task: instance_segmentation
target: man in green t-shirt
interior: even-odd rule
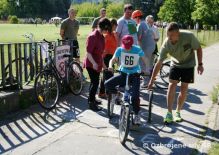
[[[106,9],[105,8],[101,8],[100,11],[100,16],[94,19],[93,23],[92,24],[92,30],[93,32],[96,28],[97,30],[98,23],[100,19],[106,17]]]
[[[167,30],[167,37],[164,42],[162,46],[160,51],[160,55],[158,61],[155,65],[148,87],[150,89],[151,89],[154,81],[162,65],[162,63],[169,55],[171,58],[171,66],[169,78],[169,85],[167,93],[167,103],[168,111],[166,116],[164,119],[164,123],[173,123],[172,107],[174,102],[177,84],[181,81],[180,92],[178,96],[176,112],[175,121],[179,122],[183,121],[180,115],[180,110],[181,110],[186,99],[188,87],[189,83],[194,83],[194,69],[196,65],[195,53],[194,50],[196,50],[198,65],[197,70],[200,75],[202,74],[204,70],[202,60],[202,49],[199,42],[195,36],[191,32],[187,31],[183,31],[179,30],[177,23],[173,22],[168,25]]]
[[[76,58],[77,61],[79,61],[80,56],[79,49],[79,45],[77,39],[77,37],[79,29],[79,21],[75,19],[76,15],[76,10],[75,10],[72,8],[71,7],[68,11],[69,17],[65,19],[62,21],[60,31],[60,35],[63,40],[68,40],[68,42],[70,45],[70,50],[73,57]]]

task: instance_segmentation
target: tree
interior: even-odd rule
[[[0,18],[3,19],[7,19],[7,17],[9,14],[9,9],[8,11],[9,5],[7,0],[0,0]]]
[[[219,0],[197,0],[196,3],[195,7],[195,11],[192,14],[192,19],[196,21],[202,23],[200,24],[213,25],[218,24],[219,18]]]
[[[162,0],[124,0],[125,5],[127,3],[131,3],[134,7],[134,9],[138,9],[142,11],[144,15],[145,16],[149,15],[153,15],[156,20],[157,18],[157,14],[162,3]]]
[[[122,15],[123,17],[123,4],[121,3],[116,3],[118,4],[113,3],[107,6],[107,17],[110,17],[117,18],[117,19],[121,17]]]
[[[167,22],[171,22],[174,21],[183,24],[190,24],[192,23],[191,14],[194,10],[195,0],[182,0],[184,1],[178,0],[165,0],[163,6],[162,5],[158,14],[158,17],[162,20]]]
[[[33,1],[27,0],[0,0],[0,15],[6,14],[7,16],[10,15],[15,15],[19,17],[20,18],[37,18],[35,17],[47,18],[47,19],[53,16],[58,15],[64,17],[66,17],[68,8],[70,7],[71,1],[72,0],[35,0],[37,1],[31,0]]]

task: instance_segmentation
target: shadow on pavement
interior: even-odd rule
[[[36,105],[28,109],[13,115],[6,119],[0,121],[0,153],[2,153],[15,149],[15,148],[31,141],[45,135],[50,132],[57,130],[67,122],[72,122],[77,121],[91,128],[102,129],[108,127],[106,126],[93,124],[80,119],[80,115],[88,109],[87,99],[87,95],[86,93],[88,88],[85,88],[83,92],[80,96],[75,96],[69,95],[61,99],[59,103],[53,111],[45,111]],[[192,138],[193,137],[203,140],[202,131],[198,130],[204,128],[206,131],[210,129],[187,120],[181,123],[175,123],[172,125],[165,126],[163,123],[163,117],[159,115],[159,111],[155,112],[152,107],[152,123],[147,123],[148,117],[148,102],[144,102],[140,112],[143,123],[139,128],[132,127],[125,148],[132,154],[146,153],[151,154],[162,154],[162,151],[168,152],[168,154],[187,154],[190,152],[194,151],[194,147],[190,147],[184,140],[189,140],[182,137],[178,137],[179,133],[188,135]],[[153,106],[157,106],[166,110],[166,90],[154,89]],[[207,95],[195,89],[189,89],[188,102],[196,104],[202,104],[202,102],[198,95],[205,96]],[[118,125],[119,111],[120,107],[118,106],[114,117],[108,122],[118,130]],[[192,113],[199,115],[204,115],[204,113],[190,108],[190,104],[186,103],[184,109]],[[107,118],[107,109],[103,109],[103,111],[96,113],[102,117]],[[141,97],[146,101],[148,101],[148,95],[146,91],[141,91]],[[217,135],[214,137],[207,137],[207,140],[214,141],[216,137],[219,142]],[[177,88],[177,94],[179,91]],[[211,130],[213,133],[216,132]]]
[[[58,129],[62,126],[67,122],[72,122],[77,120],[77,116],[83,112],[88,109],[87,101],[87,97],[85,92],[87,92],[86,86],[80,96],[66,95],[61,97],[59,102],[53,110],[49,111],[44,110],[38,105],[34,105],[27,109],[20,111],[17,113],[8,115],[0,121],[0,154],[14,149],[24,144],[32,141],[49,133]]]

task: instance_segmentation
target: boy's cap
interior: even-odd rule
[[[133,37],[130,35],[125,35],[124,37],[123,35],[122,41],[122,45],[121,46],[125,49],[130,49],[132,46],[134,42]]]

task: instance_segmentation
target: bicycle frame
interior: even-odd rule
[[[58,79],[59,79],[61,84],[64,82],[66,82],[68,85],[69,77],[68,73],[70,61],[68,59],[68,62],[65,62],[65,77],[62,77],[57,68],[56,67],[56,66],[53,59],[52,58],[52,54],[50,50],[49,55],[50,56],[46,59],[46,63],[45,70],[49,70],[53,71],[53,72]]]

